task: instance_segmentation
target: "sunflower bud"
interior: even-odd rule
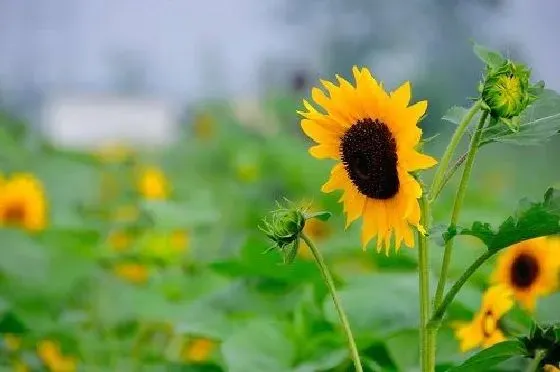
[[[510,126],[513,131],[517,130],[517,118],[530,103],[534,101],[535,97],[532,93],[532,88],[529,81],[530,75],[530,71],[525,65],[516,63],[510,60],[506,60],[503,64],[489,71],[483,84],[481,89],[482,99],[491,116],[496,119],[500,119]]]
[[[560,325],[555,325],[543,327],[534,324],[529,337],[521,338],[521,341],[524,345],[527,351],[528,356],[534,358],[537,353],[542,353],[541,367],[547,365],[557,366],[560,362]]]
[[[287,207],[283,207],[279,205],[279,208],[271,213],[270,219],[264,218],[263,225],[258,227],[275,243],[266,253],[276,248],[282,254],[284,263],[289,264],[293,262],[298,252],[300,239],[307,219],[314,218],[325,220],[330,217],[330,212],[317,212],[310,214],[305,213],[306,209],[291,205]]]

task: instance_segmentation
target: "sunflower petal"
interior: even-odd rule
[[[405,107],[407,107],[409,103],[411,96],[411,87],[410,82],[407,81],[394,91],[390,94],[393,101],[396,106]]]
[[[420,101],[413,105],[408,107],[407,110],[408,115],[410,116],[412,120],[418,122],[421,117],[425,114],[427,109],[428,103],[426,100],[422,100],[424,101]]]
[[[347,215],[347,220],[345,228],[348,228],[352,222],[356,220],[362,215],[366,198],[364,195],[360,194],[358,190],[356,190],[354,186],[349,186],[343,196],[344,208]]]
[[[307,119],[302,119],[301,126],[305,134],[316,142],[322,144],[335,144],[338,148],[339,142],[339,135],[324,127],[319,124],[315,121]]]
[[[342,163],[338,163],[332,168],[330,177],[328,181],[322,186],[321,191],[327,193],[331,192],[338,189],[344,189],[348,185],[349,181],[346,175],[344,167]]]
[[[335,159],[339,159],[339,147],[335,144],[322,144],[311,147],[308,152],[314,157],[320,159],[330,158]]]
[[[423,169],[427,169],[437,164],[437,160],[430,156],[413,150],[405,157],[401,160],[400,158],[399,160],[403,165],[407,171],[414,171]]]

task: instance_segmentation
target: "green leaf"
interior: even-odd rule
[[[460,366],[449,369],[448,372],[454,372],[481,371],[488,370],[493,367],[514,357],[527,355],[527,351],[523,344],[517,340],[511,340],[496,344],[489,348],[483,350],[468,359],[462,364]]]
[[[245,326],[230,335],[222,344],[222,352],[228,371],[233,372],[261,371],[274,372],[283,372],[292,370],[292,364],[295,354],[294,347],[285,333],[282,328],[282,324],[270,319],[255,319]]]
[[[502,65],[506,61],[504,57],[498,52],[476,43],[474,40],[470,40],[473,45],[473,50],[477,57],[492,69],[496,68]]]
[[[181,203],[162,201],[146,201],[142,203],[142,210],[149,215],[153,223],[157,228],[168,229],[182,228],[213,223],[217,221],[220,217],[219,212],[207,204],[197,205],[189,203]]]
[[[358,337],[370,338],[373,332],[373,336],[382,339],[390,334],[398,331],[417,327],[419,322],[417,301],[410,301],[418,296],[417,274],[393,273],[376,273],[354,278],[343,288],[338,291],[342,305],[346,312],[353,330]],[[330,298],[325,298],[324,306],[326,319],[338,326],[339,320]],[[363,299],[371,298],[372,293],[383,294],[377,298],[373,298],[370,302]]]
[[[443,116],[442,119],[456,125],[458,125],[468,113],[469,109],[463,107],[457,106],[453,106],[447,110]],[[480,113],[477,113],[473,118],[472,122],[477,122],[480,115]]]
[[[501,224],[497,230],[493,229],[489,223],[479,221],[475,221],[470,228],[458,228],[454,231],[450,229],[445,232],[444,239],[448,240],[457,235],[472,235],[482,240],[489,250],[496,251],[507,247],[521,241],[548,235],[560,234],[560,189],[549,188],[545,194],[543,202],[530,202],[526,199],[522,200],[518,209],[513,215],[509,217]]]
[[[555,91],[548,89],[544,89],[537,98],[517,119],[518,130],[514,132],[508,126],[498,122],[485,128],[483,131],[481,139],[481,146],[494,142],[506,143],[520,145],[537,145],[546,141],[560,131],[560,95]]]

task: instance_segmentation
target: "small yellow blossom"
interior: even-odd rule
[[[185,346],[182,351],[181,356],[184,361],[198,363],[207,361],[215,348],[216,344],[214,341],[204,338],[196,338],[189,341]]]
[[[14,334],[9,333],[5,334],[4,334],[3,338],[4,344],[7,350],[14,352],[18,350],[21,346],[22,341],[20,337]]]
[[[47,205],[44,190],[42,184],[33,174],[22,173],[15,174],[10,178],[0,183],[0,226],[13,226],[22,228],[31,231],[39,231],[45,228],[47,220]]]
[[[148,280],[149,274],[148,268],[144,265],[136,263],[122,263],[116,265],[114,269],[114,273],[118,276],[132,283],[139,284],[143,284]]]
[[[162,170],[156,167],[151,166],[143,169],[140,174],[138,182],[138,188],[139,192],[145,199],[152,200],[159,200],[166,199],[169,192],[169,188],[167,179],[165,175]]]
[[[37,352],[40,358],[50,371],[55,372],[72,372],[76,371],[76,363],[75,359],[71,357],[67,357],[63,355],[57,343],[50,340],[45,340],[40,342],[37,346]]]
[[[127,232],[123,231],[115,231],[109,234],[108,241],[110,246],[114,251],[118,252],[122,252],[126,250],[130,247],[132,241],[131,237]]]
[[[454,324],[455,332],[457,338],[460,342],[460,349],[464,352],[476,347],[481,346],[485,348],[505,340],[505,337],[499,327],[499,321],[502,316],[510,310],[513,305],[513,294],[511,290],[504,286],[498,285],[490,288],[484,293],[481,308],[470,323],[462,322],[458,322]]]

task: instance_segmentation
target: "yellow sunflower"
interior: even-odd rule
[[[76,371],[76,362],[74,358],[64,356],[61,351],[58,344],[50,340],[45,340],[40,342],[37,346],[37,352],[40,358],[47,367],[49,371],[58,372],[72,372]]]
[[[496,267],[492,275],[492,282],[503,284],[512,290],[516,298],[526,309],[531,311],[535,309],[536,299],[540,296],[545,295],[553,291],[557,286],[557,282],[560,263],[558,256],[555,252],[553,245],[558,244],[553,238],[541,237],[534,239],[526,240],[507,248],[499,255]]]
[[[543,369],[544,372],[560,372],[560,366],[557,366],[559,367],[549,364],[548,364],[544,366]]]
[[[499,319],[510,310],[513,305],[512,291],[505,286],[498,285],[490,288],[484,293],[481,308],[470,323],[462,322],[456,322],[453,326],[457,338],[460,342],[460,348],[463,353],[475,347],[481,346],[485,348],[505,340],[506,339],[499,327]]]
[[[144,265],[137,263],[120,263],[115,266],[113,270],[116,275],[125,280],[132,283],[137,284],[142,284],[148,281],[149,276],[149,272],[148,268]]]
[[[347,216],[347,226],[363,215],[362,242],[364,249],[373,237],[377,236],[377,250],[385,249],[387,254],[394,234],[397,251],[403,241],[409,247],[414,246],[413,227],[423,231],[420,221],[420,208],[417,200],[422,194],[422,188],[410,172],[431,167],[436,164],[436,160],[415,150],[423,132],[416,125],[427,109],[427,100],[409,106],[411,90],[409,81],[388,95],[367,68],[353,67],[353,73],[356,83],[355,87],[337,75],[339,86],[327,81],[322,81],[329,95],[317,88],[312,89],[312,99],[325,110],[319,111],[306,101],[303,102],[307,111],[298,113],[304,117],[301,122],[302,130],[318,144],[310,148],[309,153],[316,158],[331,158],[339,161],[332,169],[329,181],[323,185],[322,192],[331,192],[339,188],[344,191],[341,199]]]
[[[165,175],[162,170],[156,167],[150,166],[152,167],[147,167],[141,170],[140,176],[138,182],[138,189],[141,195],[145,198],[151,200],[158,200],[165,199],[168,195],[169,190],[167,179]]]
[[[182,350],[181,355],[183,361],[190,362],[198,363],[207,361],[210,357],[216,346],[216,343],[212,340],[205,338],[195,338],[186,343]]]
[[[46,224],[47,205],[44,190],[40,181],[31,174],[22,173],[13,175],[10,179],[6,180],[0,182],[0,226],[15,226],[23,228],[29,231],[38,231],[44,229]]]

